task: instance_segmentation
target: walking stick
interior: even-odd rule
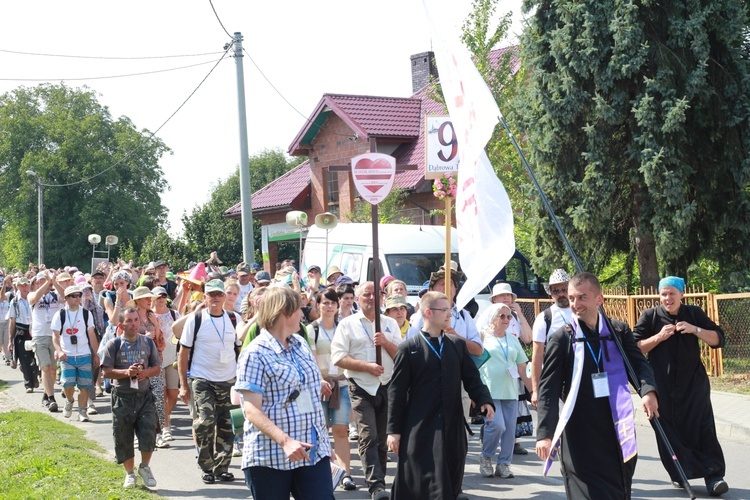
[[[525,168],[538,192],[543,203],[564,243],[566,248],[574,263],[579,273],[584,271],[580,262],[543,191],[507,123],[501,112],[499,119],[505,129]],[[650,421],[652,426],[667,449],[679,474],[683,486],[690,499],[694,500],[696,497],[688,481],[685,473],[669,441],[658,417],[654,416]],[[640,393],[641,385],[629,360],[618,336],[614,334],[614,330],[609,319],[606,315],[602,304],[598,309],[603,317],[625,364],[629,376],[636,390]]]

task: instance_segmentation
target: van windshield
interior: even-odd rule
[[[390,254],[385,256],[391,275],[407,284],[407,290],[410,295],[416,295],[422,287],[425,282],[429,280],[431,273],[436,271],[444,264],[445,254],[430,254],[421,255],[413,254]],[[451,258],[458,263],[458,253],[453,253]]]

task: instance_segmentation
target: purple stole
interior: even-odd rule
[[[637,446],[635,432],[635,423],[632,399],[629,389],[626,368],[621,354],[612,340],[600,340],[600,343],[608,342],[609,361],[603,354],[602,359],[603,369],[607,374],[609,389],[609,403],[624,463],[637,455]],[[549,456],[545,463],[544,474],[546,476],[553,460],[557,455],[561,441],[561,435],[572,413],[581,383],[592,383],[591,379],[582,380],[582,375],[586,341],[573,342],[574,357],[572,378],[569,393],[561,412],[560,419],[555,431]],[[570,323],[576,339],[584,338],[576,317],[572,316]],[[609,336],[610,332],[604,319],[600,313],[599,320],[599,337]]]

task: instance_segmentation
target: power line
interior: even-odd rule
[[[70,78],[0,78],[0,81],[16,81],[37,82],[60,81],[79,81],[96,80],[111,79],[131,77],[162,73],[181,70],[205,65],[214,63],[213,60],[190,65],[151,71],[117,75],[101,76],[90,77]]]
[[[233,39],[233,37],[228,31],[225,27],[220,18],[213,4],[212,0],[209,0],[210,5],[215,15],[215,16],[221,27],[227,35],[228,37]]]
[[[219,59],[196,87],[178,107],[155,131],[151,132],[145,142],[151,139],[177,114],[198,90],[218,66],[220,62],[224,59],[231,48],[231,44],[223,53],[221,58]],[[46,187],[66,187],[81,184],[97,177],[118,166],[128,159],[142,148],[140,145],[129,152],[119,161],[107,168],[91,176],[74,182],[63,184],[48,184],[39,182],[40,185]]]
[[[76,55],[26,52],[4,49],[0,49],[0,52],[19,55],[67,58],[87,59],[106,60],[139,60],[160,59],[197,57],[221,54],[221,51],[190,54],[165,55],[161,56],[135,56],[129,57],[125,56],[121,57],[115,56],[98,56]]]

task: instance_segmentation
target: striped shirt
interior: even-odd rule
[[[243,458],[241,468],[260,466],[283,470],[289,470],[304,466],[314,465],[321,459],[331,455],[325,416],[320,400],[322,378],[314,357],[301,336],[295,334],[288,339],[289,349],[285,348],[264,328],[260,333],[241,354],[238,360],[236,390],[253,392],[262,395],[262,412],[277,426],[293,439],[315,445],[308,453],[313,461],[290,462],[282,447],[265,435],[249,422],[245,421]],[[306,390],[312,405],[312,413],[302,413],[299,404]],[[290,397],[297,390],[300,395],[291,403]]]

